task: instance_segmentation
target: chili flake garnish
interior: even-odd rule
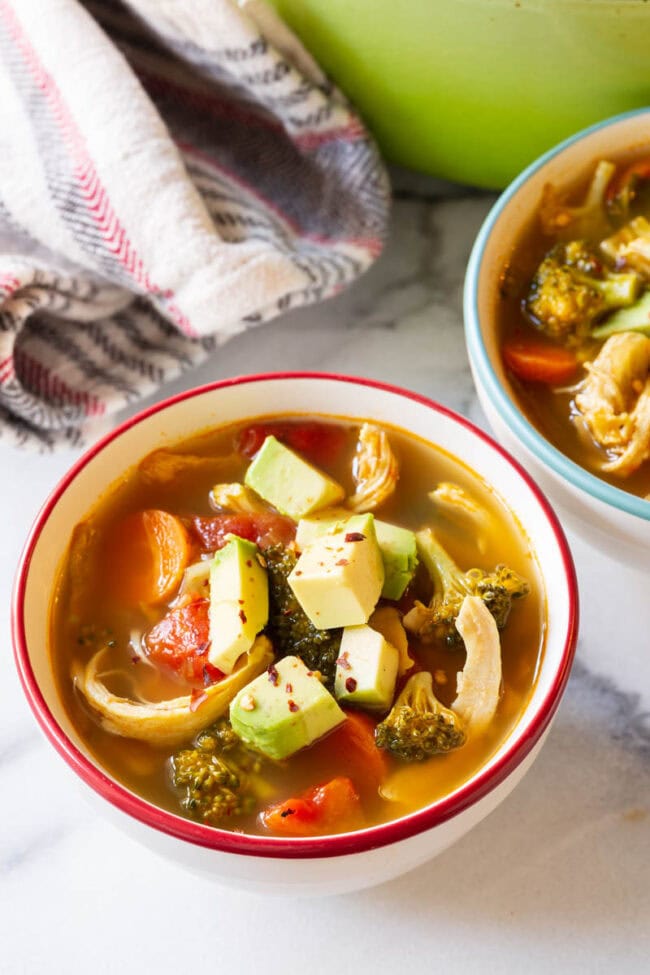
[[[288,808],[281,811],[280,815],[282,818],[286,818],[286,817],[294,814],[295,810],[291,808]]]
[[[345,670],[351,670],[351,665],[349,661],[349,656],[347,650],[337,659],[336,664]]]
[[[208,662],[204,665],[202,675],[204,688],[210,686],[220,680],[225,676],[221,670]]]
[[[291,683],[287,683],[285,687],[285,689],[286,693],[290,694],[293,692],[293,688]]]
[[[349,532],[345,535],[344,539],[346,543],[356,542],[360,541],[365,540],[365,535],[359,532]]]
[[[356,690],[357,686],[357,680],[352,677],[348,677],[346,680],[345,685],[346,690],[348,693],[352,693]]]
[[[349,560],[344,558],[340,558],[335,564],[338,566],[345,566],[349,565]]]
[[[250,568],[251,566],[252,568],[252,560],[248,559],[246,562],[246,566]]]
[[[267,670],[269,676],[268,678],[273,686],[277,686],[279,682],[279,674],[274,664],[270,664]]]
[[[289,710],[293,713],[297,712],[299,709],[299,707],[291,698],[288,702],[288,704]]]
[[[133,655],[131,658],[131,663],[136,664],[140,662],[141,658],[139,655]]]
[[[243,609],[240,609],[239,614],[238,614],[242,624],[246,624],[247,620],[246,614],[245,613]]]

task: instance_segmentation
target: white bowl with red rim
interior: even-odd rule
[[[325,374],[290,373],[237,377],[183,393],[135,416],[92,447],[65,476],[43,506],[30,533],[19,566],[13,595],[12,630],[17,667],[27,699],[46,737],[85,786],[84,792],[123,829],[170,859],[226,883],[262,892],[313,894],[339,893],[375,885],[405,872],[435,856],[466,833],[498,805],[524,775],[541,748],[567,682],[577,639],[578,595],[572,559],[562,530],[549,504],[529,476],[497,444],[462,417],[417,394],[367,379]],[[200,825],[152,805],[105,772],[76,732],[57,693],[49,655],[48,621],[55,582],[73,528],[121,475],[154,449],[175,444],[204,430],[271,413],[276,414],[328,414],[351,419],[370,419],[402,428],[456,456],[486,481],[505,501],[523,527],[537,562],[546,610],[545,641],[535,688],[517,724],[495,753],[468,781],[444,798],[395,821],[351,833],[313,838],[281,838],[240,834]]]

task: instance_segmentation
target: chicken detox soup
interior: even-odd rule
[[[60,692],[77,731],[104,768],[133,791],[161,807],[210,826],[273,836],[311,836],[359,829],[401,816],[450,793],[475,773],[499,747],[520,716],[533,687],[543,647],[544,611],[536,563],[525,534],[501,499],[467,467],[434,447],[397,429],[334,419],[266,418],[222,429],[146,456],[75,529],[52,608],[52,654]]]
[[[567,195],[547,184],[540,201],[537,223],[520,242],[502,278],[502,356],[523,412],[547,439],[578,464],[616,486],[650,501],[650,157],[618,163],[601,161],[595,164],[590,184]]]

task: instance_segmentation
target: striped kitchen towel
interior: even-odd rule
[[[201,360],[227,338],[289,309],[331,296],[363,272],[380,251],[386,229],[389,193],[386,175],[371,140],[350,108],[291,34],[260,0],[56,0],[0,0],[0,440],[42,447],[80,443],[93,437],[111,414]]]

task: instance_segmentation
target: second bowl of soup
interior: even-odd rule
[[[195,391],[135,419],[84,458],[44,508],[26,552],[16,588],[15,637],[19,667],[30,702],[48,736],[78,774],[153,846],[216,876],[250,886],[327,891],[353,889],[393,876],[441,849],[489,811],[523,773],[541,742],[566,680],[575,638],[575,585],[565,541],[544,501],[506,457],[469,425],[426,400],[368,382],[330,377],[254,377]],[[381,856],[387,844],[401,855]]]
[[[606,121],[562,144],[525,171],[496,203],[479,234],[468,267],[465,295],[466,340],[473,372],[483,407],[499,436],[533,471],[587,540],[635,567],[647,569],[650,543],[650,169],[650,113],[646,110]]]

